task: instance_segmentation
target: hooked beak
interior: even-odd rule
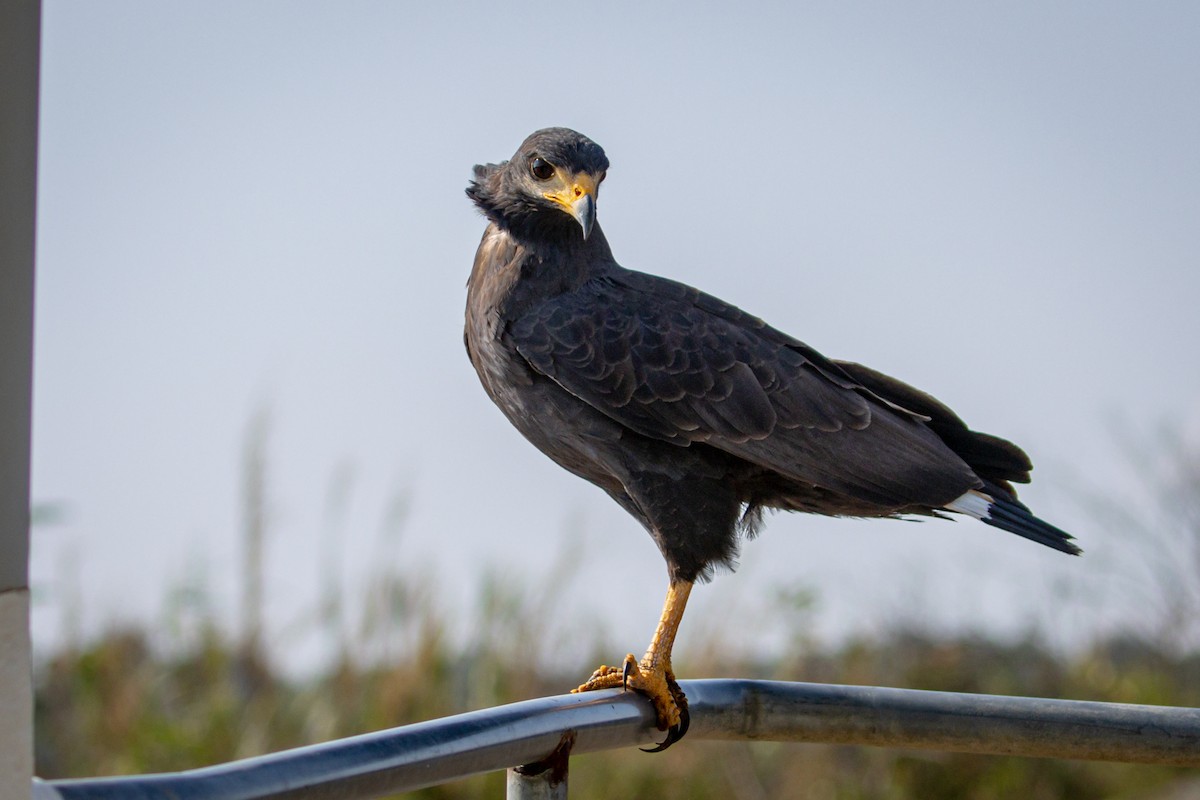
[[[582,228],[582,234],[585,241],[591,232],[595,221],[596,203],[593,195],[585,193],[570,205],[570,212]]]
[[[564,211],[574,218],[581,227],[583,237],[586,241],[594,226],[596,215],[596,204],[597,182],[591,175],[582,172],[564,179],[557,191],[547,192],[543,195],[556,204]]]

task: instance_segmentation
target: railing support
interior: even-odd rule
[[[576,732],[568,729],[562,736],[557,747],[548,757],[537,762],[509,769],[507,775],[507,800],[566,800],[568,788],[568,775],[570,754],[575,744]]]
[[[552,782],[545,772],[530,776],[520,772],[518,768],[512,768],[507,771],[507,783],[506,800],[568,800],[568,785],[565,774],[562,781],[557,783]]]

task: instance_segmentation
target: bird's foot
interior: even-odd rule
[[[649,752],[660,752],[683,738],[689,727],[690,719],[686,697],[676,681],[670,668],[643,660],[640,664],[633,655],[629,653],[621,666],[601,665],[585,683],[573,690],[574,693],[613,688],[632,689],[650,699],[656,712],[658,729],[668,732],[666,739],[654,748],[642,748]]]

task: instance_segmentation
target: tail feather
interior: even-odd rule
[[[1080,555],[1083,551],[1073,543],[1071,535],[1033,515],[1027,507],[995,485],[985,485],[984,490],[972,490],[946,505],[947,509],[976,518],[987,524],[1018,535],[1061,552],[1073,555]]]

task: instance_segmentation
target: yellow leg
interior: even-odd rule
[[[657,671],[658,666],[662,664],[662,670],[673,678],[671,667],[671,653],[693,583],[671,580],[658,626],[641,663],[642,668]]]
[[[687,729],[687,709],[686,698],[676,683],[671,663],[671,652],[692,586],[691,582],[671,580],[660,620],[649,647],[639,663],[632,654],[628,654],[620,667],[603,665],[594,672],[588,681],[573,691],[580,692],[611,688],[631,688],[648,697],[654,705],[660,730],[670,731],[667,740],[657,749],[663,749],[679,739]]]

